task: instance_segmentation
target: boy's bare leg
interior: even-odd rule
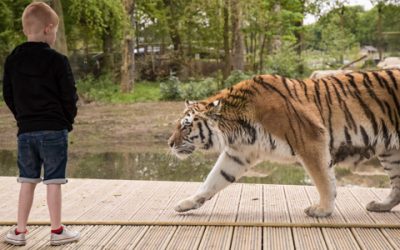
[[[19,232],[23,232],[26,230],[27,222],[32,205],[34,196],[34,192],[36,187],[36,183],[21,183],[18,206],[17,225],[17,229]]]
[[[50,216],[51,226],[52,231],[61,227],[61,208],[62,204],[61,195],[61,185],[59,184],[48,184],[47,187],[47,202]]]

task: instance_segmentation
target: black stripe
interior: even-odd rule
[[[200,138],[202,143],[204,143],[205,135],[204,137],[202,125],[201,123],[196,124],[198,125],[199,132]]]
[[[294,98],[290,90],[288,85],[287,80],[285,77],[281,77],[281,79],[285,87],[288,92],[288,93],[292,99],[293,98]]]
[[[391,140],[391,135],[389,136],[388,130],[386,125],[383,120],[382,118],[381,121],[382,132],[385,144],[385,148],[387,149],[390,144]]]
[[[396,80],[394,76],[392,71],[390,70],[386,70],[386,72],[389,76],[394,85],[396,90],[398,89],[398,85]]]
[[[226,173],[226,172],[222,170],[220,171],[221,175],[225,178],[225,180],[231,183],[235,182],[235,177],[231,175]]]
[[[277,145],[276,146],[276,141],[272,139],[272,136],[269,132],[269,141],[271,146],[271,150],[272,150],[276,149]]]
[[[400,164],[400,160],[396,160],[398,161],[393,161],[389,163],[391,164]]]
[[[232,159],[232,160],[240,165],[245,165],[245,164],[239,157],[232,155],[227,152],[225,152],[228,157]]]
[[[326,93],[328,98],[329,104],[332,104],[332,99],[331,95],[327,82],[323,79],[320,80],[323,82],[326,89]]]
[[[328,102],[328,98],[326,95],[326,99],[328,110],[328,120],[329,132],[330,140],[329,145],[329,149],[331,150],[333,149],[334,141],[333,133],[332,122],[332,111],[330,106]]]
[[[392,180],[396,178],[400,178],[400,175],[393,175],[395,176],[390,176],[390,180]]]
[[[296,155],[295,154],[294,150],[287,137],[287,135],[285,135],[285,137],[286,141],[290,148],[292,156]]]
[[[370,142],[369,141],[369,137],[363,126],[360,125],[360,129],[364,144],[367,146],[369,146]]]
[[[301,83],[301,84],[303,88],[304,92],[305,95],[307,100],[309,101],[309,97],[307,91],[307,86],[305,82],[301,80],[298,81]]]
[[[384,88],[384,84],[383,84],[382,80],[377,72],[372,72],[373,75],[378,82],[381,87]]]
[[[351,136],[350,135],[348,131],[348,129],[345,125],[344,131],[347,145],[348,144],[352,144]]]
[[[204,124],[208,131],[209,132],[208,143],[207,142],[208,147],[212,147],[213,146],[213,142],[212,139],[213,133],[208,124],[206,120],[205,119]]]
[[[343,82],[336,77],[335,76],[331,76],[331,78],[335,80],[339,85],[342,90],[343,94],[347,97],[347,94],[344,87]]]
[[[371,97],[379,106],[384,114],[386,114],[384,106],[382,102],[377,96],[373,89],[372,90],[371,85],[370,87],[371,82],[367,74],[365,73],[363,73],[364,76],[363,83],[368,92]]]
[[[394,119],[392,115],[391,108],[388,102],[384,101],[384,106],[385,104],[389,117],[390,120],[393,126],[395,123]]]
[[[377,135],[378,131],[378,127],[374,113],[372,112],[368,106],[363,100],[360,95],[356,95],[357,97],[357,99],[361,106],[367,118],[371,121],[374,133],[374,135]]]
[[[391,156],[391,154],[383,153],[384,154],[380,154],[379,157],[386,158]]]
[[[357,94],[360,94],[360,91],[356,83],[355,84],[354,75],[350,74],[346,74],[346,78],[347,77],[350,84],[354,89]]]

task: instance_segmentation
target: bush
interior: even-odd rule
[[[238,70],[234,70],[236,71],[232,71],[228,78],[224,81],[224,87],[227,88],[232,86],[240,82],[241,81],[249,79],[253,78],[252,77],[252,75],[250,75]]]
[[[180,82],[178,78],[172,76],[169,80],[160,84],[160,91],[162,100],[199,100],[204,99],[216,92],[218,89],[217,81],[213,78],[207,78],[203,80],[199,81],[190,81],[186,83]]]
[[[216,92],[218,90],[217,83],[213,78],[207,78],[201,81],[191,81],[188,83],[180,85],[178,89],[179,91],[179,95],[181,99],[190,100],[199,100],[204,99],[210,96]]]
[[[179,93],[178,88],[181,83],[177,77],[171,76],[167,81],[163,82],[160,83],[160,91],[161,99],[164,100],[178,100],[179,98]]]
[[[160,98],[160,90],[158,84],[151,83],[147,82],[136,82],[134,86],[134,90],[129,93],[121,93],[119,84],[116,84],[112,79],[110,75],[103,75],[98,78],[94,78],[94,77],[90,75],[82,80],[77,81],[77,86],[78,92],[81,98],[88,102],[94,101],[112,103],[129,103],[141,101],[158,101]]]
[[[279,51],[267,57],[267,61],[266,66],[267,64],[268,73],[281,75],[287,77],[302,77],[298,71],[301,64],[303,64],[296,52],[289,44],[284,44]]]

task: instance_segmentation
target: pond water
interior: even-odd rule
[[[138,180],[181,181],[204,181],[216,160],[218,155],[210,154],[195,153],[190,158],[181,161],[170,155],[164,152],[148,152],[144,153],[124,152],[111,152],[99,153],[77,152],[69,152],[68,177],[73,178],[119,179]],[[258,165],[249,171],[238,182],[247,183],[282,184],[307,185],[311,185],[311,181],[301,166],[293,165],[285,165],[266,162]],[[382,187],[388,187],[389,183],[387,176],[378,171],[381,168],[374,166],[370,166],[366,170],[364,166],[364,172],[359,169],[352,171],[347,168],[336,167],[336,171],[337,181],[339,185],[352,185]],[[17,152],[10,150],[0,150],[0,176],[18,176],[17,159]]]
[[[73,178],[121,179],[144,180],[186,181],[202,181],[205,179],[216,160],[217,155],[211,155],[195,154],[191,157],[185,160],[179,160],[172,156],[165,153],[133,153],[117,152],[95,153],[69,153],[68,177]],[[267,183],[296,184],[303,185],[308,183],[308,179],[302,168],[297,166],[270,164],[272,163],[263,163],[250,171],[238,181],[240,182],[255,183]],[[0,176],[18,176],[18,169],[16,164],[17,158],[17,152],[8,150],[0,150]]]

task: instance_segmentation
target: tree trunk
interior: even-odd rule
[[[135,4],[134,0],[124,0],[124,5],[126,13],[129,18],[130,22],[128,27],[125,27],[124,34],[123,52],[122,56],[121,77],[121,83],[120,87],[122,93],[127,93],[133,90],[134,85],[135,71],[134,48],[135,47],[134,42],[133,32],[132,28],[135,27],[135,23],[136,21],[134,17],[134,10]]]
[[[113,40],[112,31],[108,28],[107,28],[105,33],[104,33],[102,38],[103,40],[103,56],[102,60],[101,71],[102,73],[106,73],[113,70],[114,69],[114,65],[113,46]]]
[[[381,2],[379,2],[377,8],[378,6],[378,13],[377,28],[378,42],[377,44],[379,56],[379,60],[382,60],[383,58],[383,46],[382,42],[383,38],[382,27],[382,16],[383,8],[384,4]]]
[[[32,2],[44,2],[50,5],[52,9],[56,12],[59,17],[59,22],[58,26],[57,37],[54,45],[54,49],[65,55],[68,55],[68,51],[66,39],[64,22],[63,18],[63,14],[62,5],[60,0],[52,0],[48,1],[40,0],[35,0]]]
[[[223,24],[224,22],[223,29],[223,33],[224,53],[224,59],[223,78],[224,80],[229,76],[231,68],[231,57],[230,53],[229,34],[229,0],[224,0],[223,15]]]
[[[232,31],[232,65],[234,70],[239,70],[243,71],[244,69],[245,64],[244,59],[245,58],[244,53],[244,42],[243,35],[241,29],[242,15],[240,5],[240,1],[238,0],[231,0],[231,9]]]

